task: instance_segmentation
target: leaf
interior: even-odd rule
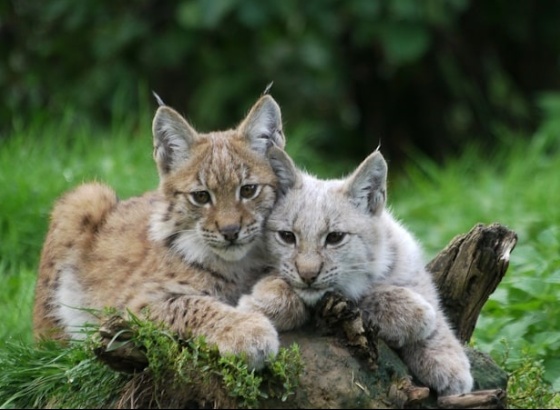
[[[504,306],[508,304],[508,293],[506,289],[502,288],[497,288],[494,292],[490,297],[487,303],[488,307],[493,302],[500,306]]]
[[[560,359],[550,359],[544,362],[545,373],[544,378],[553,385],[553,390],[560,391]]]
[[[431,41],[431,37],[426,26],[417,23],[409,22],[391,22],[381,27],[380,34],[380,40],[382,44],[389,63],[397,66],[401,66],[419,60],[428,49]]]
[[[514,340],[522,338],[527,334],[530,326],[535,323],[535,318],[530,314],[523,317],[518,320],[514,320],[503,327],[500,332],[501,337],[503,337],[509,340]]]
[[[556,349],[560,347],[560,331],[543,331],[545,332],[540,332],[534,335],[533,339],[533,343],[538,346],[545,346],[550,349]]]
[[[236,7],[237,0],[203,0],[201,1],[190,1],[181,3],[178,7],[177,13],[177,19],[180,25],[186,28],[203,28],[210,29],[215,28],[220,25],[227,14]]]
[[[178,6],[177,13],[177,20],[179,24],[185,28],[197,28],[202,26],[201,17],[201,10],[200,6],[198,2],[190,1],[192,2],[184,2]]]
[[[199,1],[201,14],[202,25],[207,28],[214,28],[218,26],[222,21],[227,13],[234,9],[238,0],[203,0]]]
[[[511,287],[517,289],[521,290],[526,293],[535,298],[539,299],[543,297],[543,295],[547,293],[548,284],[540,278],[528,277],[527,275],[522,277],[516,278],[516,280],[511,282]]]

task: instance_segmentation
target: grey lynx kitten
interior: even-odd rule
[[[217,345],[221,353],[245,354],[251,367],[261,368],[266,357],[277,352],[279,345],[277,332],[266,315],[243,312],[235,307],[240,295],[247,292],[268,266],[268,258],[264,248],[264,223],[284,186],[284,181],[278,177],[291,163],[276,159],[272,164],[267,155],[270,145],[284,146],[280,108],[271,96],[265,95],[259,99],[242,122],[234,129],[199,134],[176,110],[166,106],[159,106],[153,121],[154,157],[161,181],[157,190],[126,200],[119,200],[111,187],[97,183],[83,184],[60,198],[53,209],[50,226],[42,252],[36,288],[34,312],[34,332],[37,337],[68,338],[81,336],[80,329],[87,323],[95,323],[97,318],[81,308],[99,309],[110,307],[140,315],[147,313],[151,319],[162,322],[181,335],[205,336],[208,342]]]
[[[421,248],[415,239],[385,208],[387,165],[381,153],[377,151],[372,154],[345,180],[319,180],[292,167],[289,173],[294,185],[275,207],[267,222],[267,244],[276,262],[276,273],[259,281],[250,294],[242,297],[238,306],[243,310],[262,312],[269,316],[279,331],[292,329],[301,325],[309,318],[309,306],[314,306],[327,291],[337,291],[358,304],[366,321],[379,327],[381,337],[398,352],[416,377],[441,395],[468,393],[473,385],[469,361],[461,344],[452,331],[440,306],[438,294],[430,273],[426,271]],[[277,149],[273,157],[282,162],[285,154]]]

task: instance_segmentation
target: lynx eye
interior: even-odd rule
[[[245,185],[241,186],[240,191],[240,196],[245,199],[249,199],[254,198],[257,192],[257,185],[255,184],[248,184],[250,185]]]
[[[291,245],[296,243],[296,238],[293,232],[287,231],[278,231],[277,233],[280,239],[285,243]]]
[[[342,232],[331,232],[326,235],[325,243],[328,245],[336,245],[342,242],[343,239],[345,238],[346,234]]]
[[[211,198],[210,193],[207,191],[197,191],[190,193],[190,195],[194,202],[199,205],[204,205],[210,202]]]

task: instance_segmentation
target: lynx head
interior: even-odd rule
[[[189,261],[202,263],[209,260],[240,261],[257,245],[261,247],[264,223],[280,192],[285,190],[293,183],[285,177],[284,167],[291,164],[282,160],[272,162],[267,155],[271,147],[284,148],[284,141],[280,108],[271,96],[265,94],[256,103],[245,118],[235,129],[205,133],[198,133],[179,113],[167,106],[159,106],[153,121],[154,155],[160,177],[159,191],[164,199],[152,220],[151,235],[153,239],[166,241],[167,245],[178,251]]]
[[[267,242],[281,276],[290,283],[307,304],[314,305],[328,290],[336,290],[351,298],[358,299],[374,275],[382,275],[388,269],[389,259],[386,243],[382,238],[383,215],[385,211],[387,165],[380,151],[372,153],[347,179],[335,180],[321,180],[302,172],[297,175],[294,185],[278,202],[267,222]]]

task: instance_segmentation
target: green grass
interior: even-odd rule
[[[51,341],[33,345],[27,343],[10,341],[4,344],[0,356],[3,371],[0,375],[0,408],[101,408],[108,403],[115,401],[129,377],[121,373],[112,371],[95,357],[87,343],[75,343],[68,347],[63,347],[55,342]]]
[[[85,181],[94,180],[104,181],[113,186],[120,196],[127,197],[156,187],[158,179],[151,155],[152,147],[149,117],[138,128],[126,123],[110,132],[97,130],[90,124],[76,119],[71,113],[65,118],[49,122],[39,121],[35,124],[14,124],[14,133],[5,139],[0,139],[0,185],[1,189],[0,210],[0,275],[4,284],[0,289],[0,307],[3,312],[12,312],[3,318],[0,325],[0,341],[9,337],[24,340],[31,340],[31,309],[35,276],[42,244],[48,225],[49,213],[56,198],[69,189]]]
[[[471,146],[460,155],[439,166],[415,153],[403,168],[390,165],[389,203],[394,213],[423,243],[429,260],[456,235],[467,232],[477,223],[501,222],[519,235],[518,244],[512,253],[508,272],[484,308],[477,324],[473,340],[476,346],[489,353],[513,375],[517,397],[521,397],[532,389],[522,375],[532,372],[552,384],[555,391],[560,391],[560,273],[560,142],[557,137],[560,133],[560,109],[552,104],[551,112],[539,131],[533,136],[516,137],[504,132],[500,150],[490,151]],[[157,187],[157,174],[151,155],[150,111],[137,127],[127,122],[106,132],[77,119],[71,113],[65,118],[28,124],[15,123],[13,135],[0,141],[0,276],[4,285],[0,288],[0,308],[4,314],[0,326],[0,347],[9,342],[31,342],[31,314],[34,282],[42,242],[47,228],[49,211],[58,195],[82,182],[95,179],[110,184],[123,198]],[[321,160],[305,147],[304,133],[287,129],[287,147],[298,163],[306,163],[312,172],[332,176],[333,170],[347,168],[348,162],[321,167]],[[540,406],[554,406],[557,395]],[[522,400],[515,403],[519,407],[536,405]]]
[[[179,408],[202,396],[218,408],[258,408],[261,400],[268,397],[284,400],[295,392],[299,382],[302,364],[298,346],[294,344],[288,348],[281,348],[277,356],[266,360],[264,369],[257,372],[248,369],[248,365],[241,357],[232,355],[221,356],[215,346],[207,345],[203,337],[197,338],[177,339],[164,328],[146,320],[133,318],[126,322],[120,321],[118,334],[127,333],[127,340],[113,340],[106,345],[102,344],[95,327],[88,328],[85,340],[69,342],[66,346],[54,341],[43,341],[34,345],[22,342],[7,341],[0,353],[2,368],[0,375],[0,408],[111,408],[115,407],[148,408]],[[146,357],[148,366],[134,373],[116,372],[97,358],[96,352],[114,352],[124,345],[133,346]]]

